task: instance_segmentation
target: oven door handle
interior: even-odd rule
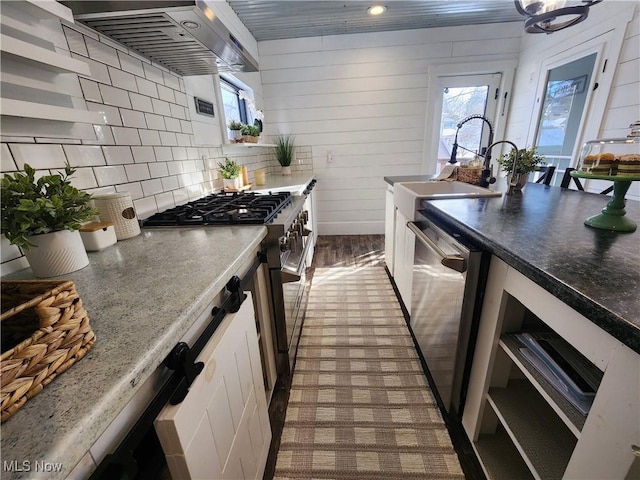
[[[300,255],[300,259],[295,269],[293,269],[284,265],[281,270],[282,283],[292,283],[300,281],[306,267],[305,264],[306,257],[311,244],[310,238],[306,240],[302,254]]]

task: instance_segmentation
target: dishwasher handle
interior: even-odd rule
[[[466,261],[461,255],[451,255],[444,252],[433,240],[423,233],[421,229],[413,222],[408,222],[407,226],[416,236],[419,241],[431,249],[441,257],[441,264],[446,267],[461,273],[464,273],[467,269]]]

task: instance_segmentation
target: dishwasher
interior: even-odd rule
[[[415,221],[406,224],[415,237],[410,325],[418,348],[426,364],[432,387],[442,400],[443,406],[451,417],[461,419],[463,411],[477,333],[483,294],[483,289],[491,255],[474,246],[456,234],[450,235],[433,222],[425,217],[423,212],[417,212]]]

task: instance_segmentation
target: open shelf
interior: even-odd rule
[[[90,68],[87,63],[56,52],[3,34],[0,41],[2,55],[17,57],[21,62],[33,64],[48,70],[61,73],[68,73],[70,72],[90,76],[91,74]]]
[[[5,116],[26,118],[50,120],[65,122],[72,122],[98,124],[107,124],[101,112],[96,112],[36,103],[18,100],[8,99],[2,99],[2,108],[1,115]]]
[[[275,144],[257,143],[226,143],[222,145],[223,150],[234,151],[238,151],[255,148],[272,148],[277,146]]]
[[[474,442],[474,446],[480,458],[487,477],[491,479],[520,479],[518,480],[535,479],[531,473],[507,434],[503,427],[499,424],[494,434],[481,434],[476,442]]]
[[[508,335],[502,337],[500,341],[500,346],[533,385],[540,394],[549,404],[554,411],[578,439],[587,419],[539,373],[523,356],[518,349],[523,346],[516,339]]]
[[[547,479],[561,479],[577,442],[576,438],[559,418],[528,380],[519,380],[511,379],[505,388],[490,388],[488,396],[488,401],[527,465],[536,478]]]

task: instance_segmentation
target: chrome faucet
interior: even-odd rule
[[[516,175],[516,170],[518,162],[519,156],[519,150],[517,146],[513,142],[506,140],[502,140],[491,144],[487,147],[486,156],[488,156],[491,150],[494,146],[502,143],[506,143],[511,145],[515,151],[513,164],[512,169],[511,177],[508,181],[508,190],[505,194],[510,195],[513,193],[513,189],[518,185],[515,181]],[[495,179],[492,180],[495,182]]]
[[[467,117],[460,121],[457,125],[457,129],[452,148],[451,155],[449,162],[450,164],[454,164],[457,162],[456,158],[458,145],[457,140],[459,130],[464,124],[473,119],[479,119],[485,122],[489,128],[489,135],[488,142],[490,146],[492,146],[494,131],[492,123],[485,117],[479,114],[475,114]],[[481,177],[480,186],[487,187],[496,181],[492,174],[490,166],[490,147],[488,147],[479,153],[484,157],[483,166]]]

